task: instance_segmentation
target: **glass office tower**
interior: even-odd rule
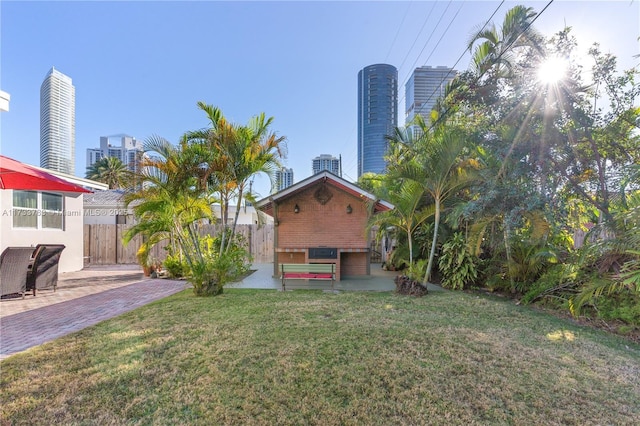
[[[75,174],[75,90],[71,78],[52,68],[48,73],[41,86],[40,93],[40,166],[52,170],[73,175]]]
[[[358,74],[358,177],[367,172],[381,173],[385,172],[386,164],[384,158],[388,146],[387,135],[391,135],[397,125],[398,71],[394,66],[386,64],[376,64],[365,67]]]
[[[433,67],[429,66],[424,66],[415,69],[405,86],[405,115],[406,113],[405,125],[409,125],[414,119],[416,115],[421,115],[428,126],[431,122],[431,112],[434,108],[438,99],[444,97],[446,85],[454,79],[457,73],[454,69],[444,66]]]

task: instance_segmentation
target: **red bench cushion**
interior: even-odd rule
[[[328,273],[292,273],[286,272],[288,273],[284,273],[284,278],[304,278],[311,279],[315,278],[324,279],[332,279],[332,274]]]

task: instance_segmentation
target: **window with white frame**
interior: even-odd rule
[[[63,229],[64,224],[63,211],[63,196],[60,194],[32,191],[13,190],[13,228],[20,228],[45,229]]]

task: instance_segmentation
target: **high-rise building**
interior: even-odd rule
[[[405,86],[405,110],[406,116],[405,125],[410,125],[416,115],[420,114],[428,125],[431,121],[431,112],[435,106],[438,99],[444,96],[446,85],[453,80],[457,73],[454,69],[444,66],[430,67],[432,66],[424,66],[415,69]]]
[[[75,88],[72,83],[72,79],[54,68],[48,72],[41,86],[40,93],[40,166],[52,170],[73,175],[75,171]]]
[[[126,165],[129,171],[135,172],[139,172],[140,164],[143,154],[143,149],[142,142],[131,136],[124,134],[119,134],[110,136],[100,136],[100,148],[91,148],[87,149],[87,159],[86,161],[87,167],[91,167],[96,162],[105,157],[114,157],[119,159],[122,163]]]
[[[285,189],[290,186],[294,184],[294,174],[293,169],[289,168],[289,169],[283,167],[282,169],[276,170],[275,175],[275,185],[272,192],[276,192]]]
[[[327,154],[322,154],[312,160],[312,174],[316,174],[326,170],[336,175],[341,177],[341,158],[337,158]]]
[[[388,146],[387,135],[391,135],[397,125],[398,77],[397,69],[393,65],[383,64],[376,64],[365,67],[358,74],[358,177],[367,172],[381,173],[385,172],[386,164],[384,159]]]

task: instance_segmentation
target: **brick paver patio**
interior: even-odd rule
[[[27,295],[25,299],[13,300],[3,300],[0,304],[0,360],[11,355],[119,315],[156,300],[169,296],[185,289],[187,284],[183,281],[159,279],[142,279],[140,274],[136,282],[131,282],[132,278],[124,281],[114,282],[101,286],[69,286],[65,289],[63,281],[58,291],[43,291],[35,297]]]

